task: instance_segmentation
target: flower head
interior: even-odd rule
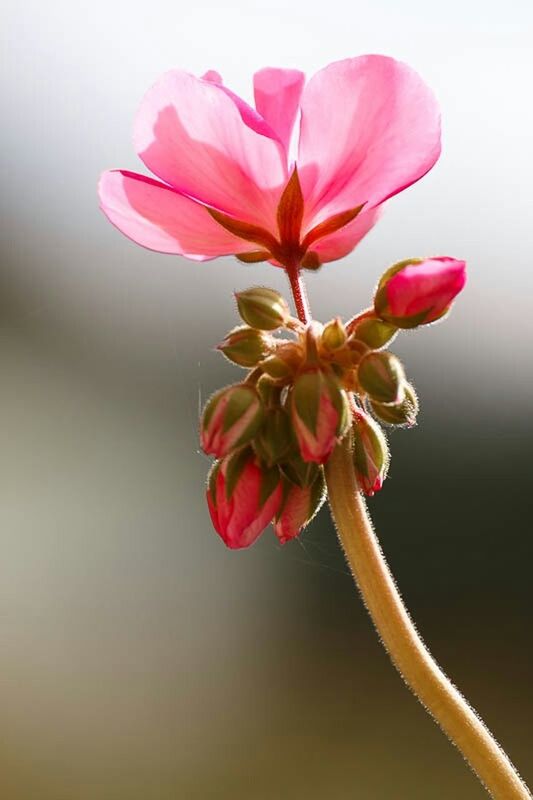
[[[99,185],[100,205],[110,221],[132,240],[155,251],[182,255],[200,261],[232,253],[246,261],[268,260],[279,266],[313,268],[348,254],[376,222],[381,204],[422,177],[433,165],[440,154],[440,123],[438,106],[432,93],[412,68],[387,56],[367,55],[333,63],[318,72],[305,86],[304,74],[296,70],[266,68],[254,75],[255,109],[224,86],[218,73],[208,72],[201,79],[179,69],[166,73],[146,94],[135,121],[134,142],[140,158],[159,180],[123,170],[104,172]],[[296,162],[290,155],[298,117],[300,121]]]

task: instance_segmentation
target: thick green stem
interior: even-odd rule
[[[463,755],[494,800],[531,800],[531,795],[506,755],[481,720],[435,662],[416,630],[406,610],[372,528],[364,500],[357,487],[352,460],[350,436],[337,447],[325,468],[330,505],[340,541],[358,588],[378,632],[394,664],[407,684]]]

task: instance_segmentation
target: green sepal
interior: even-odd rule
[[[294,446],[295,441],[289,416],[284,408],[278,407],[269,410],[266,414],[263,424],[256,437],[253,444],[255,451],[259,456],[267,465],[271,466],[279,462],[286,457],[290,450]]]
[[[347,431],[350,423],[350,411],[349,402],[347,394],[340,385],[336,377],[332,374],[325,374],[323,377],[329,393],[332,403],[338,414],[338,418],[336,430],[336,435],[342,438]]]
[[[210,397],[205,406],[202,415],[202,427],[208,427],[211,420],[218,405],[218,404],[229,387],[226,387],[217,391]]]
[[[220,471],[221,465],[221,461],[215,461],[212,466],[208,474],[207,483],[208,487],[208,491],[211,497],[213,504],[216,505],[216,483],[217,477]]]
[[[255,416],[250,422],[246,432],[253,431],[248,438],[261,426],[264,418],[264,413],[259,396],[255,388],[249,384],[242,384],[233,386],[224,413],[222,421],[222,429],[224,433],[234,426],[248,410],[253,403],[257,403],[257,411]]]
[[[226,498],[229,500],[246,465],[249,459],[254,457],[250,448],[247,447],[229,456],[225,473],[225,488]]]
[[[279,483],[281,478],[279,469],[276,467],[265,468],[262,464],[261,466],[262,474],[261,479],[259,501],[259,506],[261,509],[275,490]]]
[[[377,472],[382,473],[382,479],[385,479],[388,469],[390,457],[386,438],[384,433],[376,422],[365,414],[363,419],[355,417],[353,429],[353,456],[356,472],[358,472],[366,477],[370,477],[367,452],[364,445],[364,440],[361,430],[364,425],[364,432],[371,446],[373,459]]]
[[[315,481],[320,469],[316,463],[312,462],[305,462],[298,453],[280,466],[281,471],[290,482],[301,488],[309,486]]]
[[[322,373],[317,369],[302,373],[296,378],[291,394],[291,401],[298,416],[314,436],[316,435],[321,391],[322,391],[323,380]]]

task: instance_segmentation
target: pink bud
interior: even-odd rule
[[[278,469],[266,470],[261,468],[251,450],[245,450],[226,458],[215,464],[211,472],[206,496],[211,518],[215,529],[228,547],[233,549],[244,548],[252,545],[277,514],[281,502],[282,490]]]
[[[466,280],[466,262],[446,257],[438,257],[430,259],[406,262],[396,265],[386,272],[379,284],[375,299],[375,311],[383,318],[400,327],[414,327],[432,322],[443,316],[448,310],[453,300],[464,287]]]
[[[311,486],[303,487],[287,482],[285,489],[283,503],[274,526],[274,532],[282,545],[294,538],[306,527],[320,509],[325,499],[326,495],[324,480],[321,473]]]
[[[346,432],[349,422],[349,409],[346,393],[339,385],[334,376],[326,373],[319,369],[311,369],[296,378],[291,395],[291,418],[302,458],[308,462],[325,463],[338,442]]]
[[[241,447],[251,441],[259,429],[264,419],[264,412],[262,404],[256,389],[251,384],[239,384],[222,389],[215,393],[208,402],[203,413],[200,432],[202,449],[206,453],[221,459],[235,449]]]

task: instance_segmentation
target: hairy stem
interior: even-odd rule
[[[373,530],[363,497],[357,487],[352,460],[350,435],[337,447],[325,468],[326,479],[330,505],[340,541],[357,585],[376,628],[394,664],[409,687],[463,755],[494,800],[531,800],[531,795],[508,758],[479,717],[441,670],[423,643],[406,610]]]
[[[305,324],[310,321],[311,317],[309,304],[305,284],[301,275],[300,269],[296,266],[286,266],[285,268],[289,281],[298,318],[301,322]]]

